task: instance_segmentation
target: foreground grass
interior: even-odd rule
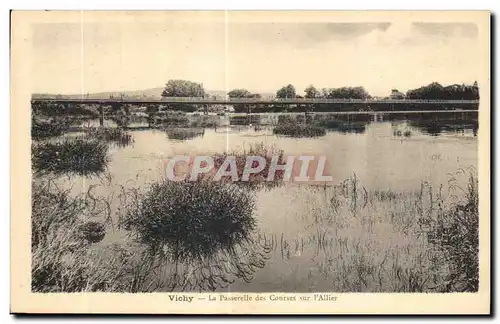
[[[32,292],[118,291],[123,292],[135,292],[189,290],[211,291],[228,286],[238,280],[250,282],[255,271],[265,266],[267,247],[259,244],[259,237],[254,234],[253,199],[249,192],[236,187],[212,182],[161,182],[153,184],[146,193],[126,192],[119,212],[123,217],[119,224],[125,226],[129,239],[124,242],[100,242],[107,233],[101,222],[83,222],[91,216],[98,218],[100,212],[110,210],[99,205],[109,206],[109,201],[98,201],[89,194],[76,197],[69,196],[69,192],[53,186],[50,181],[39,179],[33,185],[32,216]]]
[[[208,182],[179,183],[159,181],[145,190],[137,189],[123,192],[117,209],[110,210],[108,217],[125,226],[119,230],[129,235],[124,241],[98,242],[102,234],[99,225],[81,225],[82,215],[96,214],[93,201],[87,197],[75,198],[62,191],[33,190],[33,252],[33,284],[37,291],[121,291],[134,292],[157,291],[228,291],[259,291],[414,292],[433,292],[478,291],[478,195],[476,174],[471,172],[467,187],[459,189],[452,185],[455,195],[444,194],[445,190],[423,183],[419,191],[366,190],[356,176],[332,187],[287,185],[270,191],[245,191],[232,185]],[[262,232],[256,230],[254,220]],[[266,265],[266,270],[258,271]]]

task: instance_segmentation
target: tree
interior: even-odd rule
[[[245,89],[234,89],[227,93],[227,94],[229,97],[230,98],[250,98],[252,97],[252,93]]]
[[[294,86],[290,84],[287,84],[289,85],[282,87],[279,91],[278,89],[276,97],[279,98],[295,98],[296,96],[296,91]]]
[[[253,94],[247,90],[245,89],[234,89],[229,92],[228,93],[229,98],[247,98],[260,99],[262,95],[258,94]],[[234,104],[233,107],[236,113],[237,112],[249,112],[252,110],[258,108],[254,105],[244,104]]]
[[[344,87],[340,88],[323,89],[323,94],[325,98],[332,99],[366,99],[371,97],[367,91],[362,87]]]
[[[321,94],[320,93],[313,85],[309,85],[305,90],[306,96],[305,94],[305,98],[316,98],[320,97]]]
[[[420,88],[408,90],[407,94],[407,98],[412,99],[437,100],[475,100],[479,99],[479,92],[477,87],[477,83],[471,86],[463,84],[455,84],[444,87],[440,84],[436,82],[434,82],[428,85],[420,87]]]
[[[169,80],[166,84],[164,89],[161,95],[163,97],[204,97],[205,93],[204,89],[202,84],[185,80]]]

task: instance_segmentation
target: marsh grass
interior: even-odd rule
[[[90,140],[85,137],[77,137],[75,138],[65,138],[59,141],[53,142],[45,142],[33,143],[31,155],[32,169],[35,173],[40,174],[52,173],[56,175],[67,174],[73,174],[85,176],[91,176],[103,173],[106,169],[109,160],[107,143],[97,140]]]
[[[439,288],[443,291],[477,292],[479,287],[479,216],[478,205],[479,201],[478,184],[478,179],[470,174],[464,198],[460,200],[450,208],[442,211],[437,219],[433,221],[431,228],[428,234],[428,241],[437,246],[444,261],[449,268],[449,274],[446,278],[446,282],[444,286]]]
[[[68,190],[63,190],[57,187],[49,181],[44,181],[40,183],[33,182],[32,189],[31,240],[32,262],[32,282],[31,287],[33,292],[76,292],[86,290],[93,290],[106,278],[97,276],[92,261],[88,256],[92,245],[95,241],[88,240],[88,236],[92,231],[81,231],[88,226],[85,219],[92,216],[96,216],[99,212],[88,200],[82,197],[71,197]],[[104,224],[94,222],[90,227],[100,227],[99,237],[104,237],[105,233]]]
[[[478,249],[477,176],[471,170],[468,187],[463,190],[462,195],[444,194],[442,188],[435,188],[424,182],[420,190],[405,192],[395,192],[391,190],[366,190],[355,176],[335,186],[322,188],[302,187],[296,189],[303,200],[307,202],[303,210],[293,210],[297,213],[298,231],[295,235],[285,232],[270,234],[265,238],[271,247],[273,261],[282,260],[282,266],[299,270],[295,277],[296,283],[306,285],[298,289],[305,289],[313,278],[321,291],[355,292],[449,292],[478,291]],[[305,258],[312,262],[307,271],[299,267]],[[451,186],[450,191],[462,190]]]
[[[264,267],[269,249],[260,239],[256,232],[256,223],[253,216],[254,204],[253,196],[247,191],[232,185],[203,180],[178,182],[166,181],[154,182],[147,192],[136,196],[126,205],[121,221],[123,228],[129,232],[131,238],[143,247],[142,261],[154,270],[144,273],[146,282],[154,283],[146,287],[143,283],[138,291],[161,290],[173,291],[177,289],[207,291],[227,287],[237,278],[249,283],[253,278],[253,274],[256,270]]]
[[[165,127],[189,127],[190,121],[185,112],[177,111],[161,111],[156,113],[153,119],[154,125]]]
[[[129,210],[123,219],[125,228],[132,231],[142,243],[150,247],[154,253],[167,249],[174,259],[182,260],[207,258],[221,250],[228,250],[248,239],[249,233],[255,229],[255,220],[253,216],[254,200],[249,193],[234,186],[226,185],[210,181],[201,180],[176,182],[172,181],[165,181],[154,183],[136,208]]]
[[[189,127],[196,128],[213,128],[219,126],[221,123],[220,118],[219,116],[207,115],[194,115],[190,118],[190,122]]]
[[[263,143],[259,143],[240,150],[235,150],[228,153],[217,154],[213,156],[214,162],[214,169],[218,171],[228,156],[234,157],[237,170],[238,179],[241,180],[242,178],[246,163],[247,157],[252,156],[257,156],[263,158],[265,161],[265,166],[263,170],[257,173],[250,174],[248,181],[237,181],[235,184],[253,189],[261,188],[270,189],[274,188],[283,184],[284,172],[283,170],[276,170],[274,179],[269,181],[267,180],[269,173],[269,167],[274,156],[278,159],[278,164],[282,165],[286,163],[283,150],[279,150],[274,146],[268,146]],[[223,176],[220,181],[227,182],[232,182],[231,176]],[[259,162],[253,161],[252,168],[259,167]]]
[[[186,140],[196,138],[196,137],[204,135],[204,129],[202,128],[169,128],[165,129],[165,131],[168,136],[169,139],[176,140]]]
[[[342,120],[332,119],[324,118],[326,119],[321,119],[314,122],[316,126],[325,128],[329,130],[337,131],[343,133],[364,133],[366,130],[366,125],[369,123],[365,121],[346,121]]]
[[[32,118],[31,129],[31,138],[37,140],[60,136],[70,128],[71,123],[69,118],[57,118],[53,117],[51,118],[47,118],[35,117],[33,114]]]
[[[326,135],[326,128],[312,124],[305,124],[287,123],[279,124],[273,128],[273,133],[277,135],[281,135],[295,137],[318,137]]]
[[[120,147],[124,147],[129,145],[133,143],[133,138],[131,134],[127,132],[124,128],[120,127],[90,127],[85,129],[85,131],[88,137],[105,143],[111,143],[115,144]]]
[[[208,182],[201,180],[187,183],[159,181],[147,189],[124,190],[117,210],[111,210],[109,202],[96,203],[90,194],[74,198],[65,192],[39,187],[33,189],[32,247],[33,255],[33,290],[46,292],[67,291],[109,291],[132,292],[173,291],[207,291],[245,289],[270,291],[403,292],[439,292],[478,291],[478,203],[477,176],[472,169],[468,175],[468,187],[457,187],[459,175],[451,175],[448,191],[423,182],[418,191],[367,190],[356,175],[334,186],[287,185],[273,190],[291,193],[291,201],[280,199],[279,208],[271,215],[260,210],[257,201],[269,193],[249,191],[231,184]],[[104,220],[113,218],[129,236],[125,241],[90,243],[100,239],[101,225],[83,225],[82,221],[101,213]],[[265,232],[257,231],[257,219],[261,227]],[[264,224],[274,221],[279,227]],[[84,228],[92,229],[89,236]],[[301,204],[292,203],[300,198]],[[282,220],[284,214],[290,220]]]

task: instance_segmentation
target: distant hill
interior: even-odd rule
[[[160,99],[164,87],[160,87],[156,88],[151,88],[142,90],[115,92],[109,92],[89,93],[84,95],[84,98],[100,99],[119,98],[123,95],[124,97],[132,99],[138,99],[142,98],[147,99]],[[55,97],[63,99],[77,99],[82,98],[82,94],[75,94],[65,95],[45,93],[34,93],[31,98],[55,98]],[[219,90],[206,90],[207,94],[211,96],[215,96],[219,98],[224,98],[227,92]],[[262,98],[269,98],[275,95],[272,93],[261,93]]]

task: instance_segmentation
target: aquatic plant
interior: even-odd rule
[[[174,126],[177,127],[189,127],[190,121],[185,112],[177,111],[161,111],[156,113],[153,119],[153,123],[156,125],[160,125],[166,127]]]
[[[458,187],[456,194],[447,197],[427,183],[422,183],[421,191],[366,190],[356,176],[332,186],[320,186],[296,187],[293,197],[300,196],[306,204],[299,207],[295,205],[276,217],[297,213],[296,221],[300,229],[299,234],[278,230],[267,236],[273,262],[292,268],[294,272],[292,289],[307,291],[312,283],[317,291],[366,292],[477,292],[479,279],[478,254],[477,174],[473,172],[469,176],[469,184],[463,195],[457,195],[461,191]],[[277,286],[289,285],[290,277],[282,276],[273,279]],[[303,258],[314,260],[306,270],[300,267]]]
[[[105,171],[109,160],[108,153],[108,144],[95,140],[89,140],[88,138],[78,137],[76,138],[67,138],[57,142],[44,142],[32,144],[32,150],[31,154],[32,168],[36,173],[52,173],[56,175],[67,174],[73,174],[87,176],[96,175]]]
[[[273,128],[273,133],[277,135],[282,135],[294,137],[317,137],[326,135],[326,128],[311,124],[298,124],[288,123],[286,124],[279,124]]]
[[[219,116],[205,115],[201,115],[197,114],[199,115],[193,115],[193,119],[190,120],[190,125],[188,126],[195,128],[210,128],[219,126],[221,124]]]
[[[332,130],[344,133],[364,133],[366,130],[366,125],[369,123],[365,121],[348,121],[333,119],[321,119],[313,122],[314,124],[320,127],[323,127],[329,130]]]
[[[228,153],[217,154],[213,156],[214,162],[214,169],[218,171],[228,156],[235,157],[238,179],[241,180],[244,172],[247,159],[250,156],[262,157],[265,161],[265,166],[262,171],[255,173],[249,174],[248,181],[237,181],[236,184],[248,187],[254,189],[263,187],[269,189],[282,185],[284,176],[284,170],[276,170],[274,179],[270,181],[267,180],[272,159],[277,157],[278,164],[282,165],[286,163],[283,150],[280,150],[273,146],[268,146],[263,143],[255,145],[251,145],[247,148],[242,150],[235,150]],[[230,182],[232,181],[230,176],[222,176],[220,180]],[[257,168],[259,164],[258,161],[253,161],[251,168]]]
[[[47,118],[45,119],[33,116],[32,115],[31,132],[31,137],[36,140],[59,136],[69,129],[70,126],[69,119],[63,118]]]
[[[123,218],[123,225],[135,235],[141,243],[148,246],[152,254],[165,253],[176,261],[202,260],[213,256],[220,251],[231,251],[249,239],[251,233],[255,228],[255,220],[253,216],[254,200],[248,192],[237,187],[210,181],[199,180],[178,182],[170,181],[163,181],[154,183],[138,204],[132,205]]]
[[[87,135],[93,139],[101,141],[107,143],[113,143],[121,147],[129,145],[133,143],[132,135],[127,132],[124,128],[120,127],[92,127],[85,129]]]
[[[176,140],[183,140],[192,139],[198,136],[200,136],[204,134],[204,129],[202,128],[167,128],[165,130],[169,138],[169,139]]]

